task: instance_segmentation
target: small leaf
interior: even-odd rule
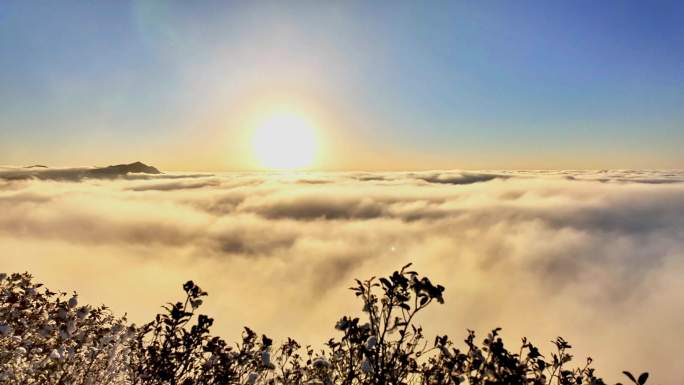
[[[631,373],[627,371],[623,371],[623,374],[629,378],[630,380],[636,384],[638,384],[635,378]]]

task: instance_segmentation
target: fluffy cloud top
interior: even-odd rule
[[[292,336],[313,344],[334,333],[332,326],[341,313],[358,313],[358,306],[347,288],[352,278],[386,274],[410,261],[422,272],[447,287],[446,304],[429,312],[421,321],[428,331],[457,335],[472,327],[482,331],[501,325],[510,343],[525,334],[542,345],[560,333],[574,343],[578,357],[591,353],[607,378],[623,369],[652,370],[655,382],[675,383],[679,374],[675,363],[684,360],[679,344],[684,337],[681,321],[684,287],[684,175],[682,171],[531,171],[372,173],[310,173],[290,174],[240,173],[209,175],[165,174],[124,174],[101,178],[79,169],[18,169],[0,168],[0,271],[30,271],[52,287],[79,291],[85,302],[104,303],[140,322],[150,318],[163,303],[176,297],[180,283],[192,278],[210,292],[206,311],[216,316],[218,329],[229,338],[236,337],[243,324],[279,338]]]

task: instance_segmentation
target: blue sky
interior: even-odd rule
[[[325,169],[521,168],[684,168],[684,111],[684,4],[664,1],[474,2],[247,2],[7,1],[0,3],[0,164],[45,163],[59,165],[101,164],[139,159],[170,169],[249,169],[244,111],[260,110],[266,115],[269,103],[285,103],[302,106],[300,114],[316,116],[326,139],[326,157],[315,167]]]

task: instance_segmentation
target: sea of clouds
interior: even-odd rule
[[[210,293],[203,310],[216,318],[215,332],[234,340],[245,325],[279,339],[290,336],[315,345],[336,334],[332,325],[344,313],[360,314],[359,302],[348,289],[354,279],[386,274],[411,261],[417,271],[446,286],[445,305],[435,305],[418,320],[429,333],[450,334],[457,342],[469,327],[481,333],[500,325],[509,344],[515,345],[525,335],[549,352],[551,339],[560,334],[571,342],[580,361],[590,354],[606,379],[617,380],[621,370],[651,371],[655,383],[680,382],[684,335],[684,171],[580,171],[470,172],[448,171],[376,173],[365,172],[327,173],[127,174],[115,178],[95,177],[84,169],[0,168],[0,272],[28,271],[54,289],[79,292],[83,302],[104,303],[138,323],[151,319],[164,302],[180,299],[180,284],[191,278]]]

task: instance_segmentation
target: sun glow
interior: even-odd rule
[[[315,160],[317,149],[317,138],[315,126],[304,117],[292,112],[278,112],[270,115],[256,125],[252,139],[254,153],[261,167],[269,169],[289,170],[294,169],[303,169],[312,167]]]

